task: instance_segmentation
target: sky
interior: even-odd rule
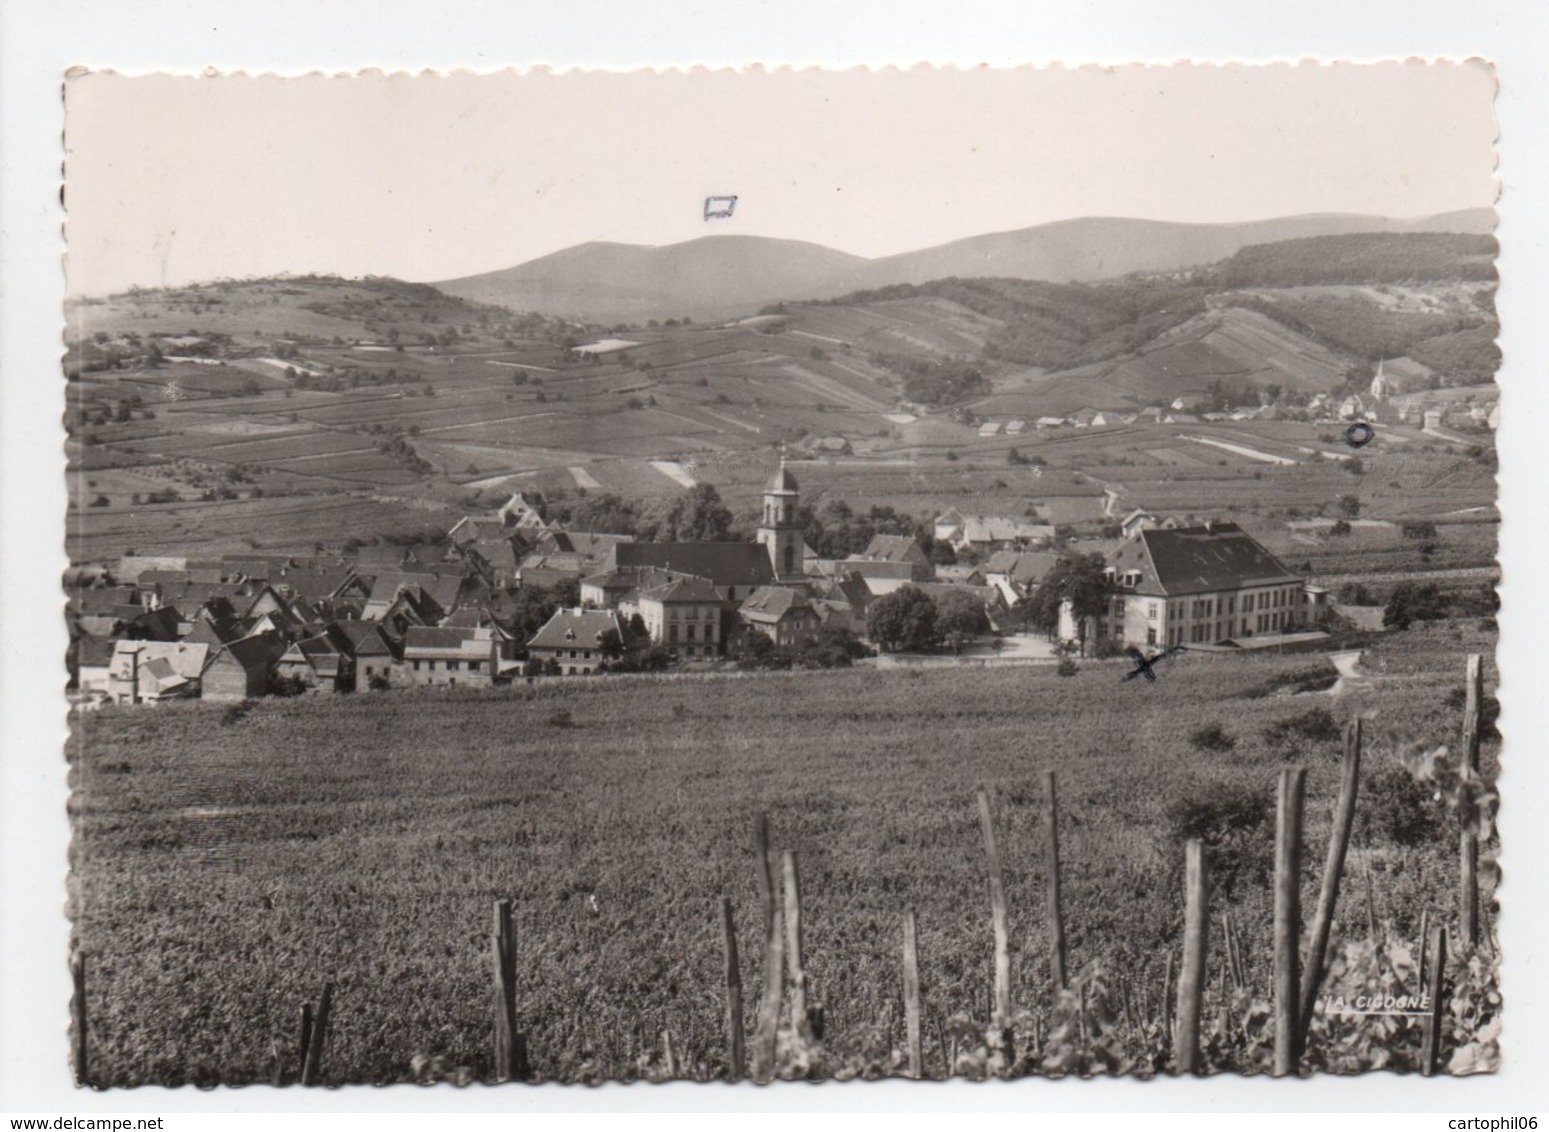
[[[1494,76],[1486,65],[1412,62],[1379,64],[936,70],[605,72],[263,77],[82,74],[66,81],[66,235],[69,292],[91,294],[228,277],[317,272],[435,281],[500,269],[590,240],[662,245],[726,232],[810,241],[869,258],[1084,215],[1217,223],[1330,211],[1417,217],[1496,202]],[[705,220],[705,196],[737,194],[732,218]]]

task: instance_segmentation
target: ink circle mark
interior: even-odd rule
[[[1372,426],[1364,422],[1356,422],[1348,427],[1344,434],[1345,444],[1357,449],[1365,447],[1375,439],[1376,431]]]

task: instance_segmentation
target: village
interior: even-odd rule
[[[518,492],[493,514],[464,517],[449,529],[444,545],[376,545],[343,554],[243,554],[210,561],[130,555],[70,593],[72,692],[81,704],[150,704],[193,698],[226,703],[266,695],[510,684],[514,680],[660,669],[801,654],[806,666],[825,666],[884,653],[921,651],[950,638],[954,653],[981,636],[1004,650],[1007,637],[1027,628],[1024,608],[1063,563],[1054,525],[948,510],[934,518],[932,546],[950,547],[950,563],[907,534],[876,534],[862,552],[840,559],[821,559],[802,539],[799,484],[783,458],[765,490],[756,541],[641,542],[628,535],[565,530]],[[1124,516],[1106,550],[1100,611],[1063,597],[1057,628],[1024,654],[1046,660],[1089,644],[1103,656],[1134,646],[1246,648],[1324,638],[1329,592],[1290,570],[1234,523],[1189,526],[1136,509]],[[911,602],[928,604],[934,630],[910,633]]]

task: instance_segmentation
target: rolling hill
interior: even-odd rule
[[[746,314],[774,300],[842,293],[865,285],[866,260],[814,244],[744,236],[714,236],[659,248],[617,243],[591,243],[568,249],[514,267],[436,284],[443,292],[470,300],[605,323],[632,322],[688,316],[700,321]]]
[[[1349,214],[1318,214],[1235,224],[1189,224],[1118,218],[1083,218],[967,238],[920,250],[869,260],[810,243],[745,236],[714,236],[657,248],[608,242],[584,244],[506,269],[436,283],[447,294],[522,310],[607,323],[632,322],[688,316],[700,321],[744,314],[774,302],[823,299],[853,291],[957,277],[998,277],[1061,282],[1098,280],[1139,272],[1168,272],[1219,262],[1250,246],[1305,238],[1351,234],[1426,232],[1486,234],[1494,229],[1494,211],[1479,208],[1413,220]]]

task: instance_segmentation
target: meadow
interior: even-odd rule
[[[809,1000],[824,1004],[828,1047],[887,1073],[901,1038],[897,955],[902,912],[919,913],[927,1063],[940,1067],[949,1031],[987,1020],[992,960],[987,873],[973,794],[991,791],[1009,897],[1013,1001],[1051,1044],[1061,1040],[1043,927],[1042,772],[1059,773],[1066,933],[1072,970],[1121,974],[1154,1004],[1180,931],[1182,836],[1204,836],[1212,856],[1215,910],[1235,918],[1253,995],[1267,995],[1273,790],[1282,766],[1308,767],[1303,908],[1312,907],[1339,774],[1340,734],[1351,700],[1294,690],[1328,683],[1320,657],[1186,654],[1153,683],[1120,681],[1121,665],[1088,662],[1066,679],[1051,667],[561,679],[497,690],[397,691],[227,706],[197,703],[77,714],[71,743],[75,933],[91,959],[92,1075],[102,1083],[293,1081],[298,1011],[329,980],[336,986],[324,1081],[483,1080],[492,1074],[488,929],[494,899],[515,902],[518,1012],[538,1078],[572,1080],[652,1074],[659,1033],[672,1031],[680,1073],[704,1079],[726,1072],[719,897],[731,897],[741,938],[745,1012],[751,1026],[760,986],[753,824],[760,811],[801,862]],[[1454,905],[1456,822],[1408,783],[1397,753],[1408,738],[1455,742],[1464,651],[1493,652],[1493,637],[1469,623],[1391,635],[1374,646],[1367,751],[1356,835],[1373,921],[1388,940],[1416,940],[1422,908],[1446,921]],[[1351,879],[1338,913],[1346,946],[1366,939],[1368,914]],[[1221,954],[1212,950],[1206,1015],[1223,1011]],[[1212,1046],[1213,1069],[1253,1069],[1252,1059]],[[1313,1064],[1346,1065],[1320,1046],[1314,1028]],[[1485,746],[1485,773],[1494,778],[1495,743]]]

